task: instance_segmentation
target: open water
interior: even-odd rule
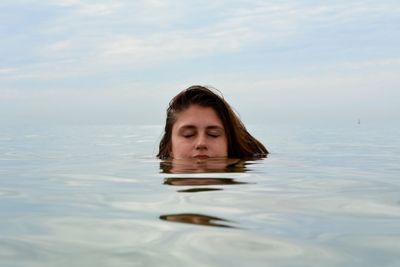
[[[282,127],[252,126],[250,131],[264,143],[272,153],[264,160],[241,162],[220,168],[221,162],[205,163],[194,173],[183,164],[161,163],[155,156],[162,126],[106,126],[2,127],[0,131],[0,266],[235,266],[400,266],[400,128],[353,124],[342,127]]]

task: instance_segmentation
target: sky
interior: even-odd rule
[[[318,1],[306,0],[288,1],[224,0],[218,1],[174,0],[1,0],[0,6],[0,124],[52,124],[56,123],[111,124],[163,124],[167,103],[177,93],[193,84],[207,85],[218,89],[239,114],[245,123],[284,123],[314,121],[340,121],[355,122],[359,117],[362,121],[399,122],[400,116],[400,1],[355,1]]]

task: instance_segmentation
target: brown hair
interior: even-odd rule
[[[223,97],[214,92],[210,89],[204,86],[194,85],[182,91],[171,100],[167,109],[167,115],[164,133],[159,145],[159,152],[157,156],[161,159],[165,159],[170,158],[172,147],[172,143],[171,139],[173,126],[176,121],[179,114],[194,104],[204,107],[212,107],[221,120],[225,129],[228,147],[228,157],[233,158],[244,158],[265,157],[268,153],[268,152],[264,145],[252,136],[246,129],[244,125],[230,106],[224,99]]]

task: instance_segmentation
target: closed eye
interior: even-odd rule
[[[212,130],[207,132],[208,136],[215,138],[220,137],[222,134],[220,130]]]
[[[183,136],[185,138],[190,138],[194,136],[195,136],[196,133],[197,132],[191,129],[185,129],[185,130],[181,132],[181,136]]]
[[[211,137],[216,138],[220,136],[219,134],[207,134]]]

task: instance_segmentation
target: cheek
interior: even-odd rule
[[[228,145],[227,138],[224,138],[223,144],[224,150],[225,157],[226,156],[228,156]]]
[[[226,140],[223,145],[223,148],[225,156],[229,155],[228,154],[228,146]]]
[[[171,156],[174,157],[179,157],[184,156],[187,154],[191,147],[191,143],[186,140],[179,138],[172,138],[171,143]]]
[[[215,143],[214,146],[218,153],[224,156],[227,156],[228,152],[228,148],[226,139],[220,139],[222,140],[217,140],[219,141]]]

